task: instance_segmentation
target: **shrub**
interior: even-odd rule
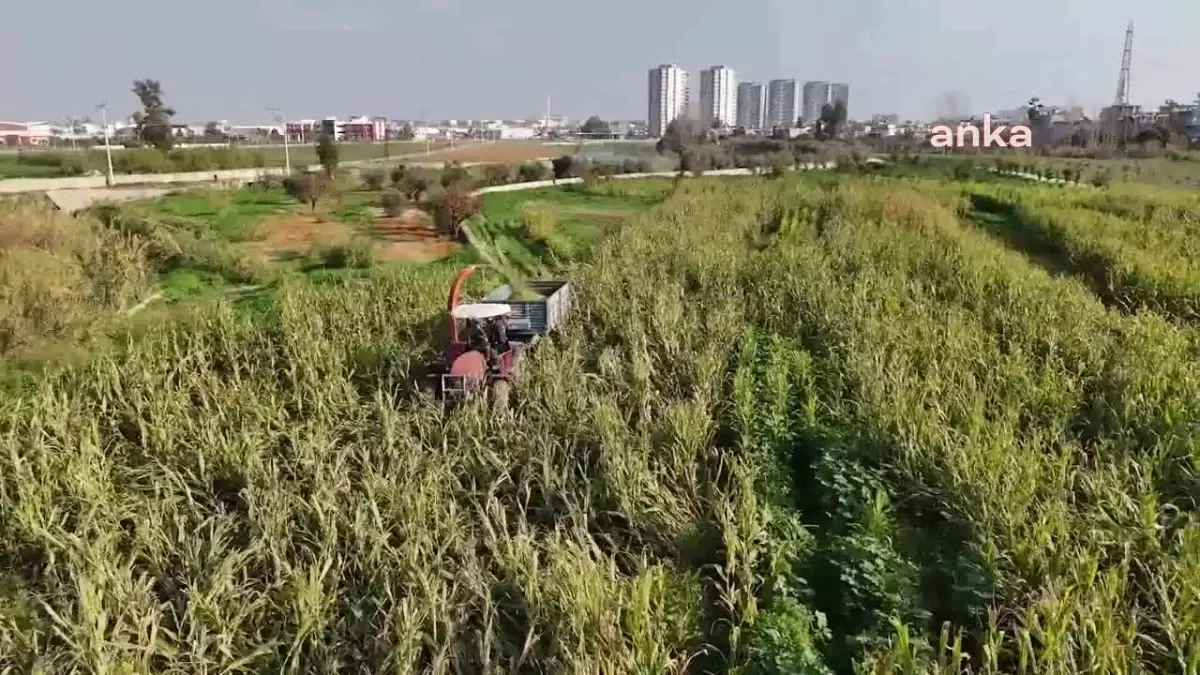
[[[363,173],[363,184],[366,189],[373,191],[380,191],[384,186],[385,176],[382,170],[371,170]]]
[[[400,183],[399,188],[406,198],[414,202],[420,200],[422,196],[430,187],[430,182],[425,176],[410,172],[404,175]]]
[[[508,164],[487,164],[483,169],[483,181],[485,185],[492,186],[503,185],[512,181],[513,173],[512,169]]]
[[[534,201],[526,203],[522,208],[521,215],[522,226],[531,239],[538,241],[545,241],[551,237],[557,229],[558,222],[557,212],[549,205],[543,202]]]
[[[440,182],[443,187],[448,189],[452,186],[459,185],[469,185],[471,177],[469,171],[458,162],[447,162],[444,166],[440,178]]]
[[[404,180],[407,174],[407,167],[402,164],[392,168],[389,175],[390,181],[393,186],[400,187]]]
[[[321,251],[320,260],[321,266],[332,269],[364,269],[372,267],[375,262],[374,244],[371,240],[364,238],[358,238],[348,243],[338,244],[326,247]]]
[[[545,180],[549,171],[545,164],[539,161],[530,161],[521,164],[518,168],[517,173],[519,182],[535,182]]]
[[[772,154],[769,160],[768,171],[768,175],[774,178],[778,178],[784,175],[792,165],[793,159],[790,154],[783,152],[777,152]]]
[[[593,162],[581,157],[574,157],[572,160],[568,174],[568,177],[581,178],[585,178],[592,174]]]
[[[398,189],[392,188],[382,192],[379,198],[379,205],[388,217],[397,217],[403,214],[407,207],[407,200],[404,194]]]

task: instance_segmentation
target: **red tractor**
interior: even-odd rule
[[[478,266],[472,265],[460,271],[451,288],[448,303],[448,312],[450,324],[449,339],[437,390],[444,400],[455,402],[461,401],[480,391],[489,391],[494,402],[502,406],[507,404],[512,379],[519,370],[522,355],[542,337],[558,327],[570,308],[570,287],[566,281],[538,280],[529,282],[528,287],[541,297],[534,300],[514,300],[511,286],[500,286],[478,303],[460,303],[462,286]]]

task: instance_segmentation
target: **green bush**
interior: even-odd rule
[[[546,180],[550,172],[544,163],[537,161],[523,162],[518,168],[517,173],[519,182],[534,182]]]
[[[397,217],[403,214],[407,206],[407,200],[404,194],[398,189],[393,188],[383,191],[379,198],[379,205],[388,217]]]

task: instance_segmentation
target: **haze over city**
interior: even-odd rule
[[[1200,59],[1200,43],[1187,37],[1200,19],[1200,3],[1183,0],[1156,0],[1132,6],[1110,0],[1013,0],[998,8],[951,0],[861,0],[851,3],[769,0],[663,0],[652,3],[623,0],[578,5],[536,0],[502,3],[468,0],[382,1],[214,0],[199,7],[133,0],[97,4],[71,1],[54,5],[63,18],[46,22],[46,4],[13,3],[0,30],[0,57],[9,67],[0,117],[8,119],[54,119],[91,113],[96,102],[110,100],[114,115],[126,116],[137,108],[129,86],[134,78],[157,78],[180,119],[268,120],[264,106],[278,106],[294,117],[357,112],[403,118],[524,117],[541,113],[550,94],[554,111],[579,119],[594,114],[611,119],[644,119],[647,68],[669,61],[694,73],[713,64],[728,65],[743,79],[787,78],[849,82],[854,90],[851,116],[891,113],[918,118],[934,115],[937,98],[948,91],[963,91],[972,111],[1020,106],[1032,95],[1093,110],[1112,101],[1126,21],[1137,24],[1131,99],[1136,103],[1155,104],[1169,97],[1190,99],[1196,87],[1191,75]]]

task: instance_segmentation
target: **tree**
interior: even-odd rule
[[[405,124],[397,135],[398,140],[407,141],[412,141],[415,137],[415,133],[411,124]]]
[[[132,116],[138,137],[142,141],[153,145],[163,151],[170,150],[173,144],[171,118],[176,114],[174,109],[166,106],[163,101],[163,93],[159,80],[143,79],[133,81],[132,91],[138,98],[143,109]]]
[[[845,102],[839,100],[831,104],[827,103],[822,108],[817,124],[817,135],[821,140],[836,138],[846,123],[848,114]]]
[[[670,153],[677,156],[679,163],[677,181],[683,177],[685,170],[685,154],[691,146],[702,143],[705,136],[705,130],[694,120],[683,118],[677,118],[669,123],[662,138],[656,143],[656,148],[659,153]]]
[[[206,123],[203,133],[205,138],[210,139],[224,139],[224,134],[221,129],[219,123],[211,121]]]
[[[1035,96],[1028,101],[1026,114],[1028,122],[1035,139],[1039,138],[1045,139],[1045,132],[1049,127],[1051,115],[1049,110],[1041,103],[1039,98]]]
[[[609,135],[612,133],[609,124],[601,119],[597,116],[593,115],[587,119],[581,127],[580,132],[584,134],[595,135]]]
[[[418,201],[423,193],[429,188],[430,181],[423,176],[415,173],[406,173],[402,178],[398,186],[402,193],[411,201]]]
[[[555,181],[569,177],[572,169],[573,159],[570,155],[564,155],[552,160],[551,165],[552,163],[553,178]]]
[[[471,178],[469,171],[458,162],[446,162],[441,173],[440,182],[443,187],[448,189],[452,186],[467,183]]]
[[[337,145],[332,135],[326,132],[322,132],[319,137],[316,148],[316,152],[319,162],[324,169],[327,177],[331,177],[337,168],[339,160],[339,154]]]
[[[391,169],[389,177],[392,185],[399,188],[404,180],[407,173],[407,166],[400,164]]]
[[[460,186],[456,185],[447,190],[436,205],[434,215],[436,225],[441,232],[460,240],[463,235],[462,224],[469,218],[480,212],[480,204],[478,199],[468,191]]]
[[[328,176],[310,173],[306,173],[298,176],[291,176],[285,179],[283,186],[287,193],[297,199],[310,205],[311,211],[314,215],[316,206],[320,199],[328,190],[330,183]]]

